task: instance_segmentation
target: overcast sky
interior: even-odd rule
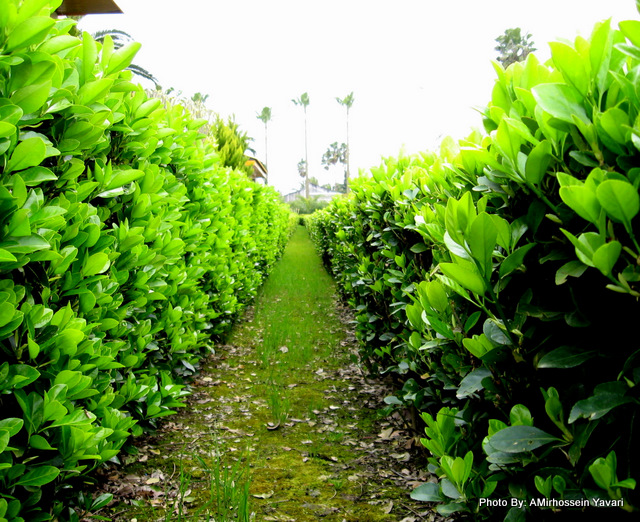
[[[481,127],[480,118],[474,108],[488,103],[495,76],[491,63],[496,58],[495,39],[508,28],[519,27],[531,34],[541,61],[550,57],[547,42],[561,38],[572,40],[579,34],[587,38],[596,22],[612,17],[614,26],[622,19],[640,19],[633,0],[397,0],[393,1],[361,0],[240,0],[116,0],[125,14],[117,15],[91,15],[81,19],[80,28],[89,32],[114,28],[125,30],[143,45],[134,62],[155,74],[163,88],[173,87],[188,97],[197,92],[209,95],[207,106],[225,118],[233,114],[242,129],[252,137],[257,157],[265,160],[264,126],[256,116],[265,105],[272,108],[273,118],[269,125],[268,166],[271,184],[284,193],[297,189],[301,180],[297,173],[297,164],[304,156],[303,110],[290,100],[308,92],[309,172],[323,183],[341,181],[342,173],[338,166],[327,172],[321,165],[321,156],[331,143],[346,141],[345,109],[335,101],[354,91],[355,101],[350,113],[351,173],[380,164],[381,157],[397,156],[402,146],[408,154],[434,148],[443,136],[465,137],[472,127]]]

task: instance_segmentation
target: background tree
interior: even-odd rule
[[[344,143],[338,144],[337,142],[333,142],[328,148],[322,157],[322,164],[327,171],[330,167],[339,163],[345,166],[344,181],[344,185],[340,185],[340,187],[344,186],[344,189],[339,192],[346,191],[348,186],[348,145]]]
[[[305,169],[305,196],[308,200],[309,196],[309,191],[308,168],[308,153],[307,130],[307,107],[310,102],[308,94],[305,91],[300,97],[296,99],[292,99],[292,102],[296,105],[302,106],[304,111],[304,129],[305,151],[305,157],[304,161]],[[300,163],[298,167],[300,173]]]
[[[241,131],[237,123],[231,117],[225,122],[222,118],[218,117],[211,129],[221,161],[224,166],[240,170],[251,176],[253,168],[246,165],[247,159],[245,153],[247,151],[254,152],[249,146],[251,140],[246,133]]]
[[[308,193],[308,177],[307,164],[305,160],[301,159],[298,163],[297,167],[299,175],[304,178],[304,180],[303,184],[307,193]]]
[[[529,32],[523,36],[519,27],[512,29],[507,29],[504,34],[494,40],[499,43],[494,49],[500,53],[497,60],[506,68],[513,63],[520,61],[524,61],[530,53],[536,51],[533,40],[531,40],[532,36]]]
[[[261,112],[262,113],[257,113],[257,118],[263,122],[265,130],[265,165],[268,170],[268,138],[267,140],[268,132],[268,123],[271,119],[272,115],[271,107],[264,107]]]
[[[352,91],[351,93],[342,99],[336,98],[337,101],[346,108],[346,152],[345,156],[346,160],[345,185],[347,193],[349,189],[350,167],[349,130],[349,112],[354,102],[354,95]]]

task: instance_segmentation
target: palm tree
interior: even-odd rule
[[[271,119],[272,115],[271,108],[269,107],[264,107],[261,113],[257,113],[257,118],[261,120],[264,124],[265,130],[265,165],[268,170],[268,143],[267,139],[268,131],[268,123]],[[267,181],[265,179],[265,184]]]
[[[308,200],[309,196],[309,190],[308,167],[308,157],[307,134],[307,107],[310,102],[308,94],[305,92],[297,99],[292,99],[292,101],[295,105],[299,105],[303,107],[304,113],[304,124],[305,146],[305,165],[306,169],[305,178],[305,196]]]
[[[350,94],[346,96],[342,99],[336,97],[337,102],[346,107],[346,170],[345,181],[346,191],[349,192],[350,166],[350,159],[349,136],[349,111],[352,106],[354,102],[354,95],[352,91]]]

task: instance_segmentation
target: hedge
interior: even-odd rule
[[[640,366],[637,326],[640,291],[639,198],[640,172],[640,21],[624,21],[616,31],[608,21],[596,24],[590,39],[551,43],[552,59],[543,65],[533,55],[505,70],[495,63],[497,76],[491,100],[482,115],[486,134],[475,131],[465,140],[444,139],[440,151],[388,159],[353,183],[351,196],[312,216],[309,225],[317,246],[356,313],[362,359],[374,373],[392,373],[402,379],[402,389],[386,401],[393,406],[418,408],[422,418],[430,469],[439,479],[414,490],[412,497],[437,504],[440,514],[464,513],[478,519],[541,520],[554,511],[585,510],[585,505],[611,505],[634,512],[640,503],[634,490],[640,461],[634,435],[638,429]]]
[[[244,305],[249,302],[281,252],[288,237],[289,213],[273,189],[255,184],[240,170],[224,167],[213,143],[197,130],[205,122],[194,120],[180,105],[163,107],[160,100],[148,98],[126,69],[140,45],[135,43],[116,50],[108,36],[101,45],[85,32],[80,38],[69,34],[76,22],[49,17],[61,0],[1,0],[0,5],[0,345],[0,520],[74,519],[73,490],[97,465],[117,457],[127,439],[181,406],[187,391],[180,380],[196,371],[199,359],[225,334]],[[109,499],[96,499],[93,508]]]

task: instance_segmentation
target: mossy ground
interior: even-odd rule
[[[122,502],[110,507],[111,520],[247,520],[296,521],[328,520],[361,522],[432,520],[435,515],[409,498],[409,492],[427,476],[409,464],[415,457],[410,436],[389,419],[380,419],[379,410],[383,405],[384,384],[367,380],[354,362],[354,340],[336,302],[334,283],[322,267],[303,227],[296,231],[285,253],[260,292],[255,305],[233,331],[226,345],[218,347],[195,382],[187,407],[166,421],[156,435],[142,439],[137,457],[123,469],[113,471],[111,482],[120,481],[119,486],[110,488]]]

